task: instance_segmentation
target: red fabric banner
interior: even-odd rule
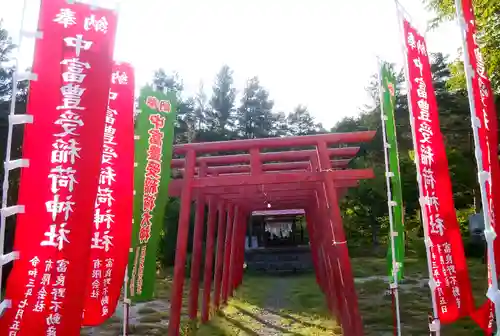
[[[456,216],[448,167],[448,163],[439,123],[438,108],[433,86],[431,69],[425,39],[404,19],[404,32],[407,57],[412,124],[417,162],[419,184],[423,214],[425,218],[424,223],[427,227],[428,238],[431,245],[430,251],[432,275],[436,285],[434,293],[437,306],[438,316],[441,322],[445,324],[450,323],[461,317],[469,315],[473,308],[473,300],[460,230]]]
[[[134,141],[134,124],[133,120],[134,104],[134,74],[131,65],[124,63],[115,63],[112,73],[108,107],[105,123],[103,150],[99,183],[97,190],[91,245],[91,262],[88,280],[83,325],[94,326],[102,323],[114,313],[124,281],[125,270],[127,265],[131,238],[133,211]]]
[[[494,190],[499,190],[499,175],[500,171],[498,159],[498,130],[496,109],[494,101],[494,97],[484,61],[477,39],[477,30],[475,26],[475,16],[471,0],[461,0],[463,21],[466,25],[466,38],[467,52],[473,73],[472,84],[472,91],[475,109],[475,115],[477,124],[474,127],[478,137],[482,167],[482,171],[489,175],[489,179],[485,180],[485,185],[488,209],[486,209],[493,230],[498,234],[495,221],[496,215],[500,208],[500,197],[492,198]],[[493,334],[494,308],[494,304],[489,299],[471,316],[487,334]],[[497,266],[500,259],[500,238],[494,239],[494,253]],[[488,263],[488,275],[489,283],[491,286],[491,269]],[[498,266],[496,270],[498,272]]]
[[[42,0],[38,30],[43,33],[43,38],[36,41],[33,70],[38,76],[38,80],[30,83],[30,89],[27,111],[34,116],[34,123],[26,125],[23,148],[23,157],[30,160],[30,166],[22,170],[18,203],[25,206],[25,213],[17,216],[14,250],[19,252],[21,258],[15,261],[12,272],[8,280],[5,298],[11,300],[12,305],[0,320],[0,335],[52,336],[57,335],[79,335],[86,290],[84,282],[89,274],[90,246],[95,198],[88,195],[95,195],[98,185],[106,110],[108,100],[116,26],[116,16],[112,11],[103,9],[91,10],[90,6],[81,3],[69,4],[64,0]]]

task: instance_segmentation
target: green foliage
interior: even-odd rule
[[[487,67],[494,89],[498,92],[500,86],[500,2],[495,0],[476,0],[471,2],[473,2],[476,19],[476,26],[478,30],[479,39],[486,62]],[[437,27],[440,23],[455,19],[455,0],[423,0],[427,7],[437,14],[435,18],[430,23],[431,28]],[[463,65],[458,59],[456,68],[454,72],[457,78],[451,83],[456,88],[465,88],[465,82],[463,78]]]
[[[257,77],[249,79],[237,107],[234,99],[236,92],[233,87],[232,70],[225,65],[216,77],[211,99],[207,96],[203,89],[194,97],[183,98],[186,113],[180,113],[176,137],[177,142],[200,141],[217,141],[229,139],[240,139],[276,136],[313,134],[325,131],[305,106],[298,106],[288,114],[273,111],[273,102],[268,91],[261,84]],[[344,225],[352,255],[374,254],[385,256],[389,229],[386,189],[384,174],[385,170],[377,79],[374,74],[366,89],[372,99],[371,103],[365,106],[359,116],[344,118],[332,128],[330,132],[349,132],[369,130],[377,130],[376,136],[371,143],[364,144],[360,153],[350,166],[354,168],[374,168],[375,179],[361,181],[358,188],[351,188],[340,204],[344,212]],[[464,237],[468,236],[468,216],[475,212],[479,194],[471,133],[469,105],[466,91],[451,84],[457,80],[457,64],[450,62],[440,53],[431,55],[434,86],[439,107],[441,130],[445,139],[457,216]],[[415,168],[412,155],[413,145],[409,119],[405,80],[402,71],[398,71],[393,65],[389,65],[397,79],[395,113],[403,194],[408,255],[425,256]],[[165,266],[172,265],[174,261],[179,201],[171,201],[168,206],[161,257]],[[179,77],[163,75],[166,79],[177,78],[164,86],[181,89]],[[192,217],[189,241],[192,242]]]
[[[268,137],[272,135],[274,118],[272,111],[274,105],[273,101],[269,99],[269,92],[262,87],[261,86],[258,77],[253,77],[248,81],[243,93],[240,106],[237,111],[236,124],[236,131],[238,136],[245,139]]]
[[[322,125],[316,121],[306,106],[298,106],[289,113],[273,110],[274,104],[267,89],[263,87],[257,77],[250,78],[241,94],[241,98],[238,106],[236,100],[237,91],[234,87],[233,72],[229,66],[224,65],[215,77],[211,95],[206,94],[202,83],[198,92],[192,97],[184,95],[181,77],[177,73],[169,74],[164,69],[159,69],[155,72],[152,82],[157,90],[171,90],[176,91],[180,102],[175,132],[175,142],[180,143],[206,141],[215,141],[269,137],[316,134],[325,131]],[[168,267],[174,264],[178,220],[180,203],[178,199],[173,199],[168,202],[163,232],[158,255],[160,264],[164,267]],[[188,253],[192,252],[192,243],[194,216],[192,213],[189,237]]]
[[[366,107],[358,117],[345,118],[335,125],[331,132],[350,132],[371,129],[377,131],[374,141],[366,145],[365,150],[350,166],[355,167],[370,167],[374,169],[376,178],[361,182],[358,188],[351,189],[343,200],[344,218],[344,225],[351,241],[350,246],[355,254],[359,253],[358,249],[369,244],[376,253],[380,244],[386,247],[389,228],[385,176],[385,165],[382,141],[378,87],[375,76],[366,88],[373,100],[372,104]],[[468,217],[475,212],[474,204],[481,204],[475,199],[479,194],[471,133],[470,114],[466,91],[453,89],[449,84],[454,79],[453,74],[454,65],[450,65],[442,54],[433,54],[431,58],[434,86],[439,107],[441,130],[445,139],[457,216],[464,237],[468,236]],[[415,167],[411,153],[413,149],[404,81],[403,76],[398,76],[398,87],[396,91],[396,108],[395,115],[399,150],[400,166],[405,214],[405,225],[408,255],[425,256],[425,247],[422,240],[423,232],[421,223]]]
[[[327,131],[313,118],[314,112],[300,105],[291,111],[275,111],[271,94],[256,77],[249,78],[243,92],[239,93],[235,89],[232,69],[225,64],[216,75],[211,92],[207,93],[202,84],[198,93],[192,96],[186,95],[181,75],[160,69],[156,71],[151,82],[157,89],[175,91],[180,101],[178,117],[176,124],[176,143],[316,134]],[[351,189],[343,200],[344,224],[352,248],[380,249],[382,256],[387,242],[388,224],[379,101],[377,78],[373,75],[366,88],[373,101],[363,108],[359,116],[346,118],[337,123],[330,132],[347,132],[367,130],[378,130],[373,142],[365,144],[357,158],[351,163],[351,167],[369,167],[374,169],[377,178],[360,182],[360,187]],[[468,235],[467,220],[469,215],[474,212],[479,196],[470,123],[470,114],[463,76],[463,68],[461,62],[450,62],[441,54],[434,54],[432,58],[433,79],[439,106],[441,129],[445,139],[457,214],[463,235]],[[405,225],[409,253],[420,254],[422,249],[422,237],[415,169],[411,154],[413,147],[403,72],[390,65],[397,79],[395,112],[405,213]],[[500,65],[499,19],[500,1],[477,0],[475,5],[485,55],[495,87],[499,88],[497,76]],[[0,23],[0,141],[5,143],[7,117],[12,90],[11,75],[13,70],[10,53],[16,48]],[[165,268],[174,264],[179,212],[179,199],[171,199],[168,203],[159,251],[159,261]],[[426,0],[427,4],[436,10],[438,16],[433,25],[453,17],[453,0]],[[21,83],[18,98],[18,112],[25,109],[27,86]],[[22,132],[14,134],[14,155],[19,156],[21,152]],[[14,176],[10,182],[14,192],[9,197],[9,205],[15,202],[18,176]],[[188,251],[192,251],[192,242],[194,215],[191,215]],[[12,239],[7,239],[6,253],[9,248]],[[13,230],[8,227],[7,236],[11,237]],[[0,151],[4,156],[4,145]]]

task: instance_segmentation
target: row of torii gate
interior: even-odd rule
[[[372,140],[376,132],[337,133],[283,138],[270,138],[175,145],[174,153],[185,158],[172,160],[172,168],[181,171],[182,178],[171,180],[169,196],[181,198],[173,284],[171,295],[171,309],[168,336],[179,336],[191,206],[194,200],[196,211],[190,279],[188,315],[191,320],[197,320],[200,309],[202,323],[207,322],[214,312],[224,306],[243,280],[245,240],[247,223],[253,211],[267,210],[266,203],[272,204],[272,210],[299,209],[305,210],[316,280],[325,296],[329,311],[342,327],[344,335],[363,335],[363,329],[339,204],[339,200],[349,188],[357,186],[360,179],[374,178],[373,169],[347,169],[348,163],[360,151],[358,145]],[[203,248],[204,230],[206,230],[206,242],[201,309],[198,305]],[[241,154],[212,156],[221,152],[246,152]],[[205,208],[207,204],[209,210],[205,228]]]

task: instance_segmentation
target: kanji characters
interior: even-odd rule
[[[64,168],[60,165],[50,170],[52,171],[48,176],[51,180],[51,190],[54,194],[60,191],[60,188],[65,188],[71,192],[74,190],[74,186],[77,182],[75,176],[76,171],[71,167]]]
[[[100,176],[99,181],[100,184],[103,185],[111,186],[114,181],[115,183],[116,179],[116,175],[115,171],[112,167],[108,166],[101,168]]]
[[[418,85],[417,92],[418,97],[420,98],[427,99],[427,91],[426,84],[422,78],[416,78],[415,81]]]
[[[442,218],[440,218],[439,214],[434,214],[430,216],[429,215],[430,223],[429,221],[430,233],[433,234],[437,234],[441,236],[443,236],[445,231],[444,222]]]
[[[423,76],[423,65],[419,57],[413,60],[415,66],[418,68],[420,72],[420,76]]]
[[[105,213],[101,213],[100,207],[95,210],[94,217],[94,222],[96,229],[99,229],[100,224],[106,224],[106,228],[109,230],[114,220],[115,215],[111,213],[111,209],[107,209]]]
[[[424,167],[421,173],[423,179],[424,185],[427,188],[429,188],[433,190],[435,187],[436,181],[434,176],[434,172],[431,168],[427,167]]]
[[[113,238],[113,237],[109,235],[111,233],[108,231],[104,231],[102,237],[101,236],[101,232],[97,231],[98,232],[94,232],[94,236],[92,240],[91,248],[96,249],[104,249],[105,252],[108,252],[111,246],[113,246],[112,242]]]
[[[432,142],[432,140],[433,132],[430,124],[426,122],[422,122],[419,127],[418,130],[421,136],[421,139],[418,141],[422,144],[431,144]]]
[[[55,194],[53,200],[46,202],[46,208],[47,212],[51,213],[52,217],[52,220],[56,220],[59,214],[64,214],[64,220],[67,221],[70,215],[73,211],[73,207],[75,203],[72,199],[72,195],[66,196],[65,200],[61,200],[59,195]]]
[[[62,73],[62,77],[65,82],[82,83],[87,75],[83,72],[91,68],[90,64],[86,62],[82,62],[77,58],[73,58],[71,59],[65,59],[60,63],[67,66],[67,71]]]
[[[423,165],[425,165],[429,166],[433,164],[434,160],[434,154],[433,149],[432,147],[428,145],[420,144],[420,160]]]
[[[78,34],[74,37],[68,37],[64,38],[64,42],[66,43],[66,46],[75,48],[75,52],[77,57],[79,57],[82,50],[86,50],[85,51],[90,49],[93,43],[92,41],[88,41],[83,39],[83,35],[79,34]]]
[[[424,56],[427,56],[427,50],[424,42],[419,39],[417,42],[416,46],[419,53],[420,54]]]
[[[92,28],[97,32],[107,33],[108,29],[108,22],[105,16],[100,17],[102,18],[96,19],[96,15],[92,14],[89,17],[85,18],[84,25],[84,29],[87,31],[91,30]]]
[[[121,72],[117,71],[113,73],[112,74],[112,83],[114,84],[119,83],[117,84],[123,85],[128,83],[128,77],[126,73],[125,72]]]
[[[79,114],[70,110],[66,110],[68,111],[63,112],[60,116],[54,123],[61,126],[64,132],[54,134],[54,136],[58,137],[75,136],[80,135],[76,132],[78,128],[83,126],[84,124]]]
[[[165,123],[165,118],[158,114],[153,114],[149,116],[149,120],[152,125],[153,125],[155,129],[160,129],[164,127]]]
[[[417,101],[417,105],[419,108],[419,113],[418,120],[427,122],[431,122],[429,113],[429,105],[426,99],[420,99]]]
[[[79,152],[81,151],[78,142],[74,139],[70,139],[66,141],[62,139],[56,139],[52,146],[53,150],[51,154],[51,163],[70,163],[74,165],[76,158],[80,158]]]
[[[63,96],[63,105],[57,106],[56,109],[66,109],[79,110],[83,110],[86,108],[80,105],[81,100],[82,96],[86,89],[85,88],[81,88],[79,84],[69,83],[62,86],[60,90]]]
[[[61,8],[60,11],[52,21],[63,25],[65,29],[66,28],[76,24],[76,21],[75,12],[68,8]]]
[[[115,200],[112,195],[113,191],[111,188],[104,187],[98,186],[97,197],[96,205],[102,204],[106,204],[109,207],[111,207],[114,200]]]
[[[53,224],[49,226],[49,231],[44,234],[48,239],[43,241],[39,244],[42,246],[48,246],[57,247],[57,249],[61,251],[64,247],[65,243],[70,243],[67,237],[71,230],[65,229],[66,223],[61,223],[58,230],[57,225]]]

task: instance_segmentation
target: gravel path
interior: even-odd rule
[[[255,336],[266,336],[289,335],[294,335],[294,333],[290,332],[284,324],[284,318],[279,313],[281,309],[286,308],[288,294],[290,296],[290,286],[286,277],[279,277],[272,283],[272,287],[267,291],[268,297],[262,308],[249,312],[237,307],[240,311],[241,314],[244,314],[252,318],[259,326],[255,331]]]
[[[265,289],[267,297],[261,307],[249,309],[236,303],[231,306],[239,311],[236,313],[241,316],[243,320],[251,320],[252,327],[245,330],[246,334],[252,336],[276,336],[280,335],[299,336],[301,335],[290,331],[290,321],[285,320],[282,310],[287,308],[289,304],[288,299],[292,293],[293,279],[286,276],[277,276],[270,281],[269,288]],[[168,319],[169,303],[165,300],[156,300],[146,303],[139,303],[130,308],[130,326],[136,331],[131,335],[165,335],[168,323]],[[85,328],[80,335],[91,336],[112,336],[121,335],[122,318],[122,306],[120,302],[117,308],[116,312],[107,325],[95,328]]]
[[[135,304],[134,306],[130,307],[130,313],[129,323],[132,328],[137,327],[150,328],[154,332],[150,335],[161,335],[166,332],[167,322],[168,324],[166,313],[170,308],[169,303],[164,300],[155,300],[148,302]],[[122,302],[119,302],[115,313],[108,324],[104,326],[92,328],[83,328],[81,335],[90,336],[112,336],[121,335],[123,308]],[[146,316],[154,316],[154,320],[150,321],[140,321]]]

